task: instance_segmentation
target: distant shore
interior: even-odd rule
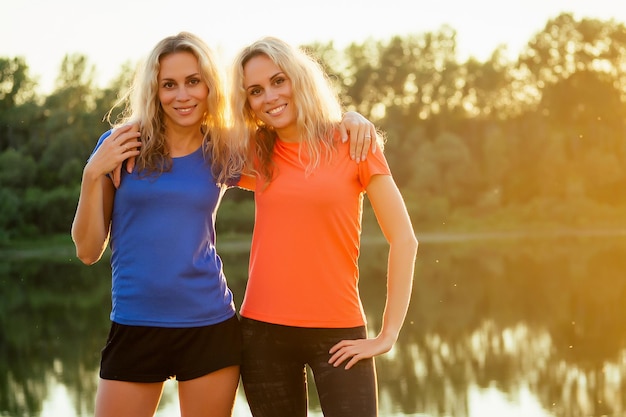
[[[417,236],[420,244],[459,243],[528,240],[543,239],[576,238],[626,237],[626,228],[600,228],[596,229],[566,229],[542,230],[483,231],[467,232],[463,231],[449,232],[418,232]],[[76,259],[73,244],[70,237],[65,235],[58,235],[40,239],[30,240],[19,240],[0,247],[0,259],[16,259],[39,258],[61,259],[65,258],[70,261]],[[229,252],[244,252],[249,250],[251,235],[226,235],[218,239],[217,245],[218,251]],[[362,240],[362,245],[376,245],[386,243],[381,233],[363,235]]]

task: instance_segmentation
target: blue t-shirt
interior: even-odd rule
[[[222,262],[215,249],[215,219],[220,200],[227,187],[218,185],[200,148],[190,155],[174,158],[171,170],[158,175],[139,174],[137,168],[131,175],[122,170],[121,184],[115,195],[111,229],[112,301],[111,320],[121,324],[166,327],[194,327],[220,323],[236,314],[233,299],[222,269]],[[111,133],[107,132],[100,139],[97,146]]]

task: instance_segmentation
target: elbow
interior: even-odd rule
[[[76,256],[83,264],[88,265],[92,265],[99,261],[102,256],[103,250],[97,250],[93,248],[88,247],[88,245],[84,245],[78,244],[75,240]]]
[[[84,264],[87,265],[92,265],[96,263],[100,260],[101,256],[88,253],[85,253],[82,251],[77,250],[76,253],[77,258]]]
[[[404,230],[399,233],[387,238],[388,243],[394,248],[400,250],[407,255],[412,254],[413,258],[417,255],[418,245],[418,241],[414,232],[412,228],[409,230]]]
[[[419,243],[416,237],[414,236],[411,242],[411,247],[414,257],[418,256],[417,255]]]
[[[411,229],[411,232],[406,235],[404,239],[403,245],[407,247],[407,249],[414,253],[416,256],[419,244],[419,243],[415,234]]]
[[[109,239],[100,240],[91,238],[84,233],[78,233],[73,229],[71,234],[72,240],[74,243],[76,256],[84,265],[92,265],[96,263],[101,259]]]
[[[411,258],[415,261],[417,255],[418,245],[418,241],[415,235],[412,230],[410,232],[402,233],[399,235],[393,237],[392,239],[388,239],[390,246],[394,252],[401,253],[406,257]]]

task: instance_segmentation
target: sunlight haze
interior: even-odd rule
[[[573,13],[576,18],[589,17],[626,23],[626,3],[614,0],[532,0],[520,1],[478,0],[471,2],[460,0],[441,0],[430,2],[415,0],[387,0],[383,1],[361,0],[324,0],[269,3],[248,0],[212,2],[192,0],[181,2],[158,0],[111,0],[106,3],[74,0],[23,0],[4,3],[1,8],[3,18],[0,27],[0,56],[11,58],[19,56],[24,57],[33,77],[39,80],[41,91],[51,91],[65,54],[83,53],[95,68],[98,84],[106,85],[117,75],[125,62],[134,63],[150,50],[159,39],[183,30],[194,32],[203,38],[227,60],[240,48],[263,35],[274,35],[296,44],[333,41],[338,48],[353,42],[363,42],[368,39],[385,40],[395,35],[421,34],[439,29],[443,25],[448,25],[457,31],[458,58],[465,59],[471,55],[485,61],[499,45],[504,45],[514,55],[551,19],[563,12]]]

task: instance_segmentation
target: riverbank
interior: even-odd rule
[[[605,228],[585,229],[563,228],[546,230],[535,229],[497,231],[476,231],[472,232],[460,231],[436,232],[425,232],[417,234],[420,245],[444,243],[464,243],[545,239],[581,238],[616,237],[626,237],[626,228]],[[22,259],[27,258],[42,258],[76,260],[74,245],[69,235],[55,235],[37,239],[23,240],[15,240],[0,248],[0,258]],[[223,234],[218,238],[217,246],[219,251],[226,253],[247,252],[250,247],[251,236],[240,234]],[[362,240],[362,245],[372,245],[385,244],[385,239],[379,231],[372,233],[364,233]]]

